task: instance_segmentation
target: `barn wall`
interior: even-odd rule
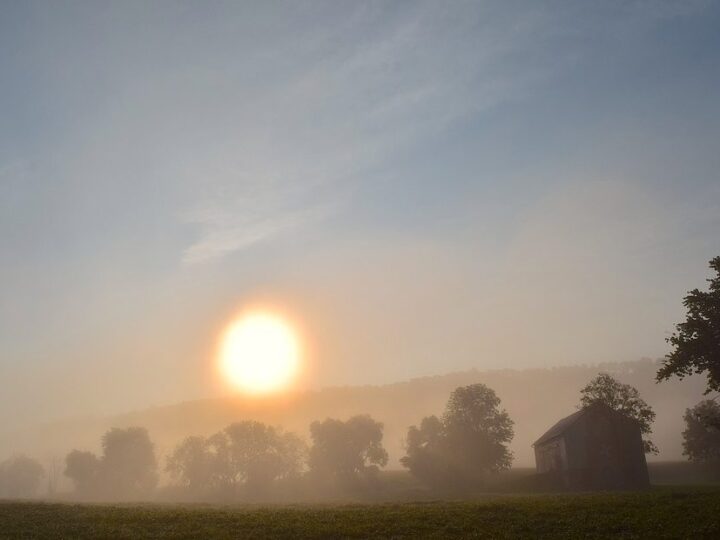
[[[598,409],[586,414],[579,418],[563,432],[562,436],[536,449],[538,472],[546,472],[551,465],[550,461],[560,455],[560,446],[557,442],[562,441],[562,459],[565,483],[570,489],[640,489],[649,486],[649,479],[639,426],[634,422],[610,411]]]
[[[536,465],[536,469],[539,474],[567,470],[567,457],[565,445],[563,438],[557,438],[540,445],[535,448]]]
[[[649,486],[649,477],[645,455],[642,440],[642,434],[639,428],[634,422],[627,421],[617,427],[621,432],[621,440],[623,445],[622,452],[623,459],[622,464],[625,483],[627,488],[644,488]]]

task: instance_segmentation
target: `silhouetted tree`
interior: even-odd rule
[[[501,402],[493,390],[482,384],[477,384],[458,388],[451,394],[443,419],[446,435],[450,449],[456,451],[464,462],[471,464],[481,473],[486,471],[495,472],[510,468],[512,461],[512,454],[506,446],[514,436],[513,423],[506,411],[498,409]]]
[[[44,476],[45,472],[41,464],[35,460],[23,455],[18,455],[0,463],[0,498],[4,497],[11,498],[26,498],[34,496],[37,492]]]
[[[180,443],[167,458],[166,472],[183,486],[194,492],[201,492],[211,487],[215,476],[214,468],[216,464],[216,456],[211,450],[207,439],[199,436],[190,436]]]
[[[402,465],[409,469],[410,473],[427,484],[436,487],[445,487],[453,483],[449,477],[447,440],[445,436],[445,428],[442,422],[438,417],[433,415],[422,419],[419,427],[411,426],[406,437],[406,449],[407,455],[400,459]]]
[[[113,428],[102,437],[103,455],[101,461],[101,471],[104,488],[115,497],[132,497],[145,496],[153,490],[157,483],[157,463],[154,451],[154,447],[145,428],[137,427],[131,427],[126,429]]]
[[[630,385],[621,383],[607,373],[601,373],[581,389],[581,407],[586,407],[597,402],[603,403],[618,412],[638,422],[643,435],[648,435],[652,433],[652,424],[656,416],[652,408],[641,398],[637,389]],[[657,454],[658,450],[656,446],[651,440],[643,438],[644,452]]]
[[[210,482],[214,488],[222,490],[225,496],[232,495],[237,486],[239,474],[238,473],[232,459],[230,439],[223,430],[207,438],[207,446],[212,458],[212,464]]]
[[[301,439],[295,435],[255,421],[246,421],[232,424],[220,432],[206,439],[201,437],[189,437],[176,448],[169,458],[166,470],[183,485],[196,492],[208,489],[218,489],[230,492],[239,487],[243,487],[248,494],[256,494],[264,492],[276,482],[299,475],[302,465],[305,448]]]
[[[691,409],[687,409],[684,417],[686,424],[686,428],[683,432],[683,452],[691,461],[710,466],[716,473],[720,473],[720,426],[720,405],[712,400],[704,400]]]
[[[504,410],[499,409],[500,401],[493,390],[481,383],[458,388],[451,394],[442,420],[434,416],[423,418],[419,428],[413,426],[409,429],[406,444],[407,455],[400,462],[415,476],[431,486],[445,488],[462,489],[482,484],[488,475],[510,467],[512,460],[512,454],[507,446],[514,436],[512,420]]]
[[[374,420],[368,415],[358,415],[344,421],[329,418],[322,422],[316,421],[309,426],[313,444],[310,450],[309,459],[310,470],[317,476],[328,478],[344,484],[351,483],[361,477],[372,477],[379,469],[387,464],[388,454],[382,445],[383,431],[383,424]]]
[[[709,266],[718,274],[709,280],[709,289],[706,293],[694,288],[684,299],[683,304],[687,310],[686,321],[676,325],[676,332],[667,340],[674,349],[665,359],[657,374],[657,381],[667,380],[672,376],[684,377],[696,373],[705,373],[707,377],[707,386],[706,393],[713,391],[720,391],[720,255],[711,260]]]
[[[249,492],[266,490],[274,481],[287,478],[298,474],[302,465],[303,443],[295,434],[283,432],[259,422],[245,421],[232,424],[221,433],[226,438],[231,475],[235,484],[244,484]]]
[[[100,461],[93,453],[85,451],[73,450],[66,457],[66,464],[64,474],[73,481],[77,493],[83,495],[88,495],[97,491],[101,464]]]

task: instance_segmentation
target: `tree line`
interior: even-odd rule
[[[309,425],[310,445],[294,433],[253,421],[236,422],[209,437],[191,436],[182,441],[165,459],[164,470],[178,488],[199,496],[233,497],[262,495],[280,489],[291,494],[310,485],[314,489],[367,490],[378,486],[378,471],[388,463],[388,455],[382,444],[383,424],[365,414],[344,420],[329,418]],[[406,454],[400,462],[415,477],[433,489],[460,491],[484,486],[492,475],[511,467],[513,455],[508,446],[514,436],[513,423],[495,392],[482,383],[456,388],[450,395],[444,412],[439,416],[428,416],[408,430],[405,443]],[[133,427],[125,429],[113,428],[101,437],[101,456],[75,449],[66,456],[64,474],[73,482],[77,496],[117,499],[148,498],[158,485],[159,466],[152,440],[145,428]],[[668,340],[673,349],[657,373],[657,381],[699,373],[707,375],[707,393],[720,391],[720,256],[709,262],[717,276],[709,280],[709,291],[691,290],[683,301],[688,315]],[[632,386],[620,383],[607,373],[601,373],[580,390],[580,408],[600,402],[636,421],[641,428],[645,453],[659,452],[649,437],[656,414]],[[715,474],[720,474],[720,407],[716,399],[706,399],[685,412],[686,429],[682,432],[684,453],[691,461],[702,464]],[[0,463],[0,497],[29,497],[38,492],[45,473],[39,462],[20,454]]]
[[[329,418],[309,425],[310,445],[296,434],[255,421],[239,421],[212,435],[187,437],[172,450],[161,467],[148,431],[142,427],[113,428],[102,436],[100,456],[88,451],[73,450],[66,456],[64,473],[73,483],[77,497],[115,500],[144,499],[153,497],[162,468],[173,486],[192,497],[225,500],[270,496],[280,491],[290,495],[300,495],[303,489],[329,490],[354,492],[371,491],[379,486],[379,471],[388,463],[388,455],[382,444],[384,424],[366,415],[358,415],[345,420]],[[399,462],[415,477],[430,488],[443,492],[483,488],[494,474],[511,467],[513,457],[509,445],[514,435],[513,422],[493,390],[481,383],[457,388],[451,394],[442,415],[426,417],[408,429],[405,444],[406,454]],[[649,438],[655,413],[632,386],[620,383],[607,373],[601,373],[580,390],[579,408],[601,402],[637,421],[644,436],[645,452],[654,453],[658,450]],[[720,474],[720,407],[715,400],[706,400],[685,412],[684,451],[691,461],[704,464]],[[39,462],[20,454],[0,463],[0,497],[30,497],[39,492],[45,473]]]
[[[76,496],[81,499],[117,500],[148,499],[154,497],[161,472],[166,472],[171,489],[190,500],[250,500],[283,495],[289,500],[306,496],[308,491],[330,495],[341,493],[373,493],[381,488],[380,470],[388,463],[388,454],[383,445],[383,424],[367,415],[358,415],[345,420],[329,418],[309,425],[309,444],[296,434],[252,420],[236,422],[209,436],[190,436],[178,444],[160,464],[148,431],[142,427],[114,428],[102,435],[100,456],[88,451],[73,450],[66,456],[64,473],[73,483]],[[499,472],[510,468],[513,458],[509,445],[514,435],[513,422],[493,390],[482,383],[457,388],[450,394],[444,413],[423,418],[408,430],[405,442],[406,455],[399,462],[420,482],[439,493],[456,493],[481,489]],[[643,434],[645,451],[652,454],[658,451],[649,437],[655,414],[633,386],[621,383],[606,373],[601,373],[580,390],[579,409],[600,402],[637,421]],[[708,466],[711,471],[720,474],[720,431],[713,425],[720,421],[720,406],[713,400],[706,400],[685,412],[684,451],[691,461]],[[0,464],[0,497],[30,497],[40,489],[44,473],[40,463],[24,456],[17,456]]]

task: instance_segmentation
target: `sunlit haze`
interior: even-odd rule
[[[616,369],[622,382],[631,381],[657,411],[658,459],[681,458],[683,411],[701,398],[703,387],[693,379],[656,384],[650,363],[670,352],[667,340],[685,313],[682,299],[689,289],[706,286],[709,260],[720,253],[720,2],[700,0],[554,1],[84,1],[0,1],[0,459],[15,453],[64,458],[69,448],[97,449],[103,431],[117,425],[148,427],[163,468],[166,452],[185,436],[212,434],[236,420],[257,420],[307,436],[310,421],[368,413],[382,423],[390,467],[399,468],[408,428],[428,415],[441,415],[449,394],[458,385],[490,381],[517,426],[511,448],[519,464],[534,465],[532,442],[547,425],[576,410],[579,389],[605,364],[631,362]]]

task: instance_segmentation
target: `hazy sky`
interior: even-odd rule
[[[471,368],[530,367],[656,357],[666,353],[665,338],[682,315],[681,297],[708,277],[707,260],[720,253],[720,1],[421,2],[39,2],[0,1],[0,423],[123,410],[223,393],[211,365],[216,337],[231,315],[248,304],[271,303],[300,325],[311,355],[302,386],[378,383]]]

